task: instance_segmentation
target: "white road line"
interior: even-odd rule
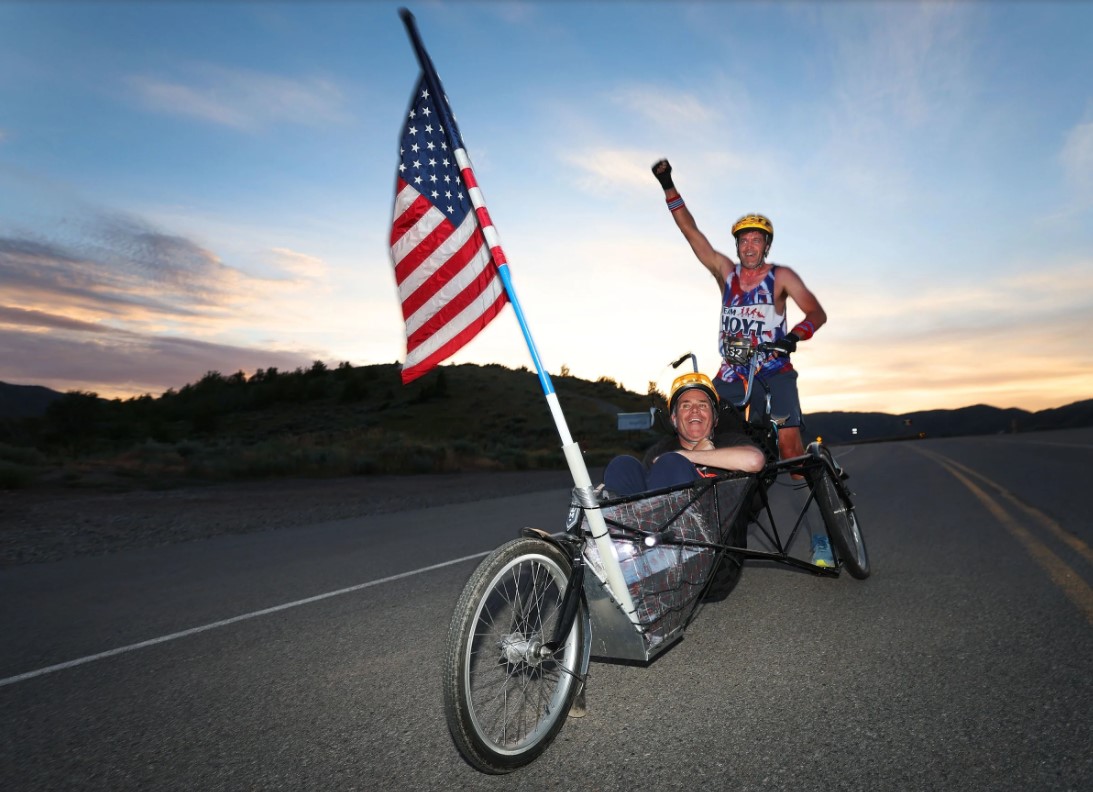
[[[237,616],[102,652],[1,679],[1,687],[92,662],[194,635],[240,622],[346,594],[420,574],[433,571],[482,557],[493,551],[484,551],[479,553],[348,587]]]

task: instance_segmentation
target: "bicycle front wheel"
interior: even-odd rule
[[[543,657],[541,646],[552,638],[571,571],[569,560],[559,548],[539,539],[521,538],[501,546],[483,561],[470,578],[456,606],[448,636],[444,676],[444,699],[448,726],[457,748],[472,765],[487,773],[506,773],[532,762],[551,744],[563,725],[575,697],[583,685],[582,664],[590,639],[583,604],[561,648]]]
[[[825,465],[811,475],[813,490],[831,541],[840,560],[852,576],[858,579],[866,579],[870,573],[870,565],[864,540],[853,505],[844,488],[836,484],[834,463],[827,448],[823,448],[822,453]]]

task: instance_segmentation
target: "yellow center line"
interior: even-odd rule
[[[1049,577],[1079,609],[1083,611],[1089,623],[1093,625],[1093,589],[1065,562],[1015,520],[987,493],[961,472],[959,468],[984,481],[1003,494],[1013,503],[1055,532],[1071,536],[1049,518],[1031,507],[1024,505],[998,484],[938,453],[919,448],[912,448],[917,452],[933,459],[959,481],[981,501],[988,510],[1026,549],[1033,558],[1047,573]],[[1084,549],[1083,557],[1090,558],[1089,548],[1076,537],[1070,537]]]
[[[974,470],[951,459],[943,457],[946,462],[956,468],[988,485],[1014,506],[1023,511],[1046,528],[1058,539],[1080,555],[1089,563],[1093,565],[1093,548],[1072,533],[1063,529],[1059,523],[1034,507],[1023,502],[1011,492],[992,480]]]

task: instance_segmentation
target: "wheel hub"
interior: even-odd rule
[[[516,631],[501,638],[500,645],[502,657],[508,662],[515,665],[523,663],[529,666],[539,666],[542,661],[540,649],[543,642],[536,636],[528,637]]]

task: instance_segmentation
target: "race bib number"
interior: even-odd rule
[[[741,306],[725,306],[722,313],[721,334],[723,339],[734,337],[744,337],[752,339],[756,342],[772,339],[776,328],[780,325],[781,317],[776,314],[774,306],[769,304]]]

